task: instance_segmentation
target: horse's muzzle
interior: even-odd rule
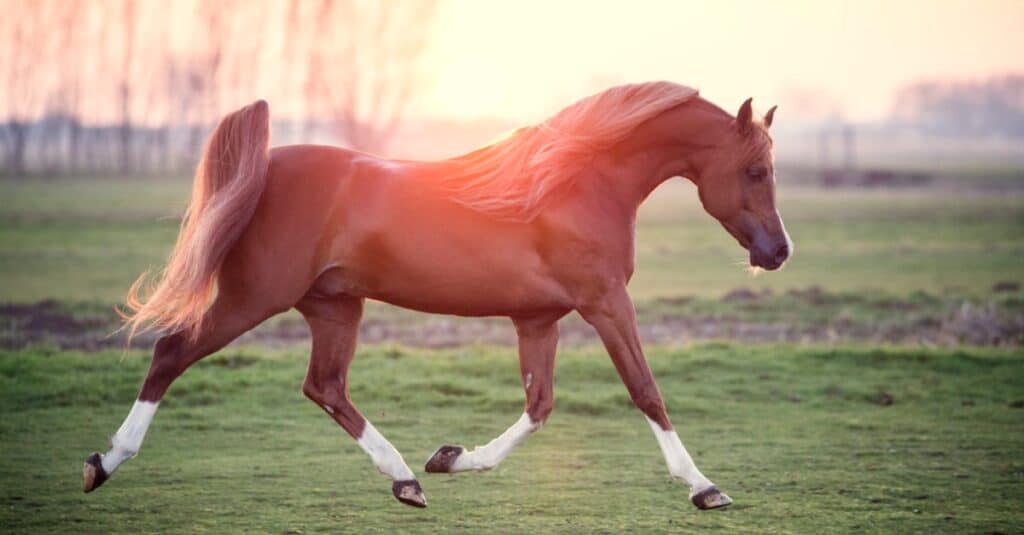
[[[751,265],[760,268],[770,271],[778,270],[788,259],[792,252],[792,244],[787,236],[784,241],[778,242],[771,246],[767,247],[752,246],[749,250],[749,261]]]

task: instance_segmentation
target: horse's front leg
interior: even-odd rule
[[[526,395],[526,408],[519,420],[499,436],[487,444],[468,451],[459,445],[445,445],[438,449],[426,463],[426,471],[433,473],[451,473],[467,471],[483,471],[493,469],[516,447],[545,422],[553,407],[553,382],[554,364],[558,338],[557,320],[562,314],[551,316],[514,319],[519,343],[521,378]]]
[[[635,312],[632,302],[624,286],[620,286],[589,305],[581,308],[580,313],[597,331],[608,351],[620,376],[625,384],[634,403],[646,416],[665,458],[671,475],[685,481],[690,487],[690,499],[699,509],[712,509],[732,504],[731,498],[721,492],[698,469],[679,438],[670,421],[657,385],[643,354],[637,331]]]

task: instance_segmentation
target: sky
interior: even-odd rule
[[[749,96],[761,112],[778,103],[780,121],[839,116],[854,123],[883,119],[890,114],[897,90],[920,80],[977,80],[1008,73],[1024,74],[1024,0],[772,0],[439,0],[422,57],[423,82],[415,88],[404,119],[497,119],[504,124],[527,124],[540,121],[580,98],[618,83],[669,80],[697,87],[705,97],[732,112]],[[85,122],[112,121],[119,117],[120,77],[92,74],[128,72],[137,84],[133,106],[136,120],[154,122],[174,114],[175,97],[158,94],[168,77],[153,70],[166,67],[163,44],[180,60],[205,57],[199,52],[212,43],[201,7],[217,6],[219,0],[140,0],[138,9],[145,14],[129,33],[117,30],[118,2],[91,0],[79,28],[85,51],[71,58],[78,70],[86,73],[80,94],[90,102],[77,110]],[[226,46],[232,50],[217,76],[225,80],[241,80],[254,63],[263,68],[252,84],[228,84],[218,109],[231,109],[256,98],[271,99],[279,116],[295,116],[305,111],[302,69],[306,59],[291,57],[310,32],[286,32],[290,0],[267,0],[257,3],[239,3],[225,23]],[[31,79],[29,98],[5,99],[8,84],[0,84],[0,103],[29,116],[42,114],[66,70],[64,52]],[[327,40],[353,38],[352,27],[333,22]],[[410,7],[415,0],[363,0],[368,6]],[[23,16],[0,26],[0,33],[28,27]],[[0,0],[0,6],[44,6],[15,0]],[[39,19],[44,28],[61,28],[59,21]],[[134,50],[132,66],[126,70],[124,50]],[[0,62],[17,49],[0,47]],[[354,19],[355,29],[365,29],[371,22]],[[134,36],[134,47],[121,46],[125,36]],[[50,42],[63,42],[63,34],[55,30]],[[71,6],[75,3],[55,2],[49,6]],[[51,17],[69,10],[51,9]]]
[[[780,103],[779,117],[803,95],[812,94],[835,105],[847,120],[866,121],[884,118],[891,110],[893,95],[902,86],[923,79],[979,79],[1008,72],[1024,72],[1024,0],[926,1],[901,0],[830,1],[779,0],[770,2],[718,1],[678,1],[522,0],[506,2],[483,0],[440,0],[432,39],[423,59],[429,80],[411,109],[414,115],[459,118],[496,117],[520,122],[540,120],[582,96],[616,83],[666,79],[697,87],[705,97],[731,111],[750,95],[761,110]]]

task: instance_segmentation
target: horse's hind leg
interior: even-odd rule
[[[379,471],[393,480],[392,492],[400,502],[417,507],[426,507],[426,499],[416,478],[395,447],[364,418],[352,403],[348,389],[348,370],[355,352],[363,304],[362,298],[342,296],[327,298],[307,297],[296,306],[308,322],[312,335],[312,353],[303,389],[306,396],[319,406],[356,440],[359,446],[368,454]]]
[[[195,362],[223,347],[242,334],[278,311],[249,299],[240,299],[222,292],[205,315],[196,341],[189,341],[181,332],[163,337],[156,343],[150,367],[137,399],[128,416],[110,441],[110,448],[105,454],[95,453],[88,457],[83,468],[83,490],[88,493],[104,483],[124,461],[136,455],[160,401],[171,383]]]
[[[433,473],[450,473],[466,471],[483,471],[492,469],[508,456],[515,447],[520,444],[546,421],[553,407],[553,383],[554,365],[558,339],[557,320],[562,314],[540,318],[514,319],[518,336],[521,376],[526,396],[526,408],[519,420],[499,436],[487,444],[468,451],[459,445],[445,445],[438,449],[426,463],[426,471]]]

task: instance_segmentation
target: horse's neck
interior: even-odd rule
[[[599,160],[600,173],[608,178],[605,183],[614,191],[610,192],[634,210],[661,184],[672,177],[681,176],[696,180],[706,165],[712,149],[718,144],[730,117],[716,108],[697,104],[684,104],[659,116],[638,127],[634,133]]]

